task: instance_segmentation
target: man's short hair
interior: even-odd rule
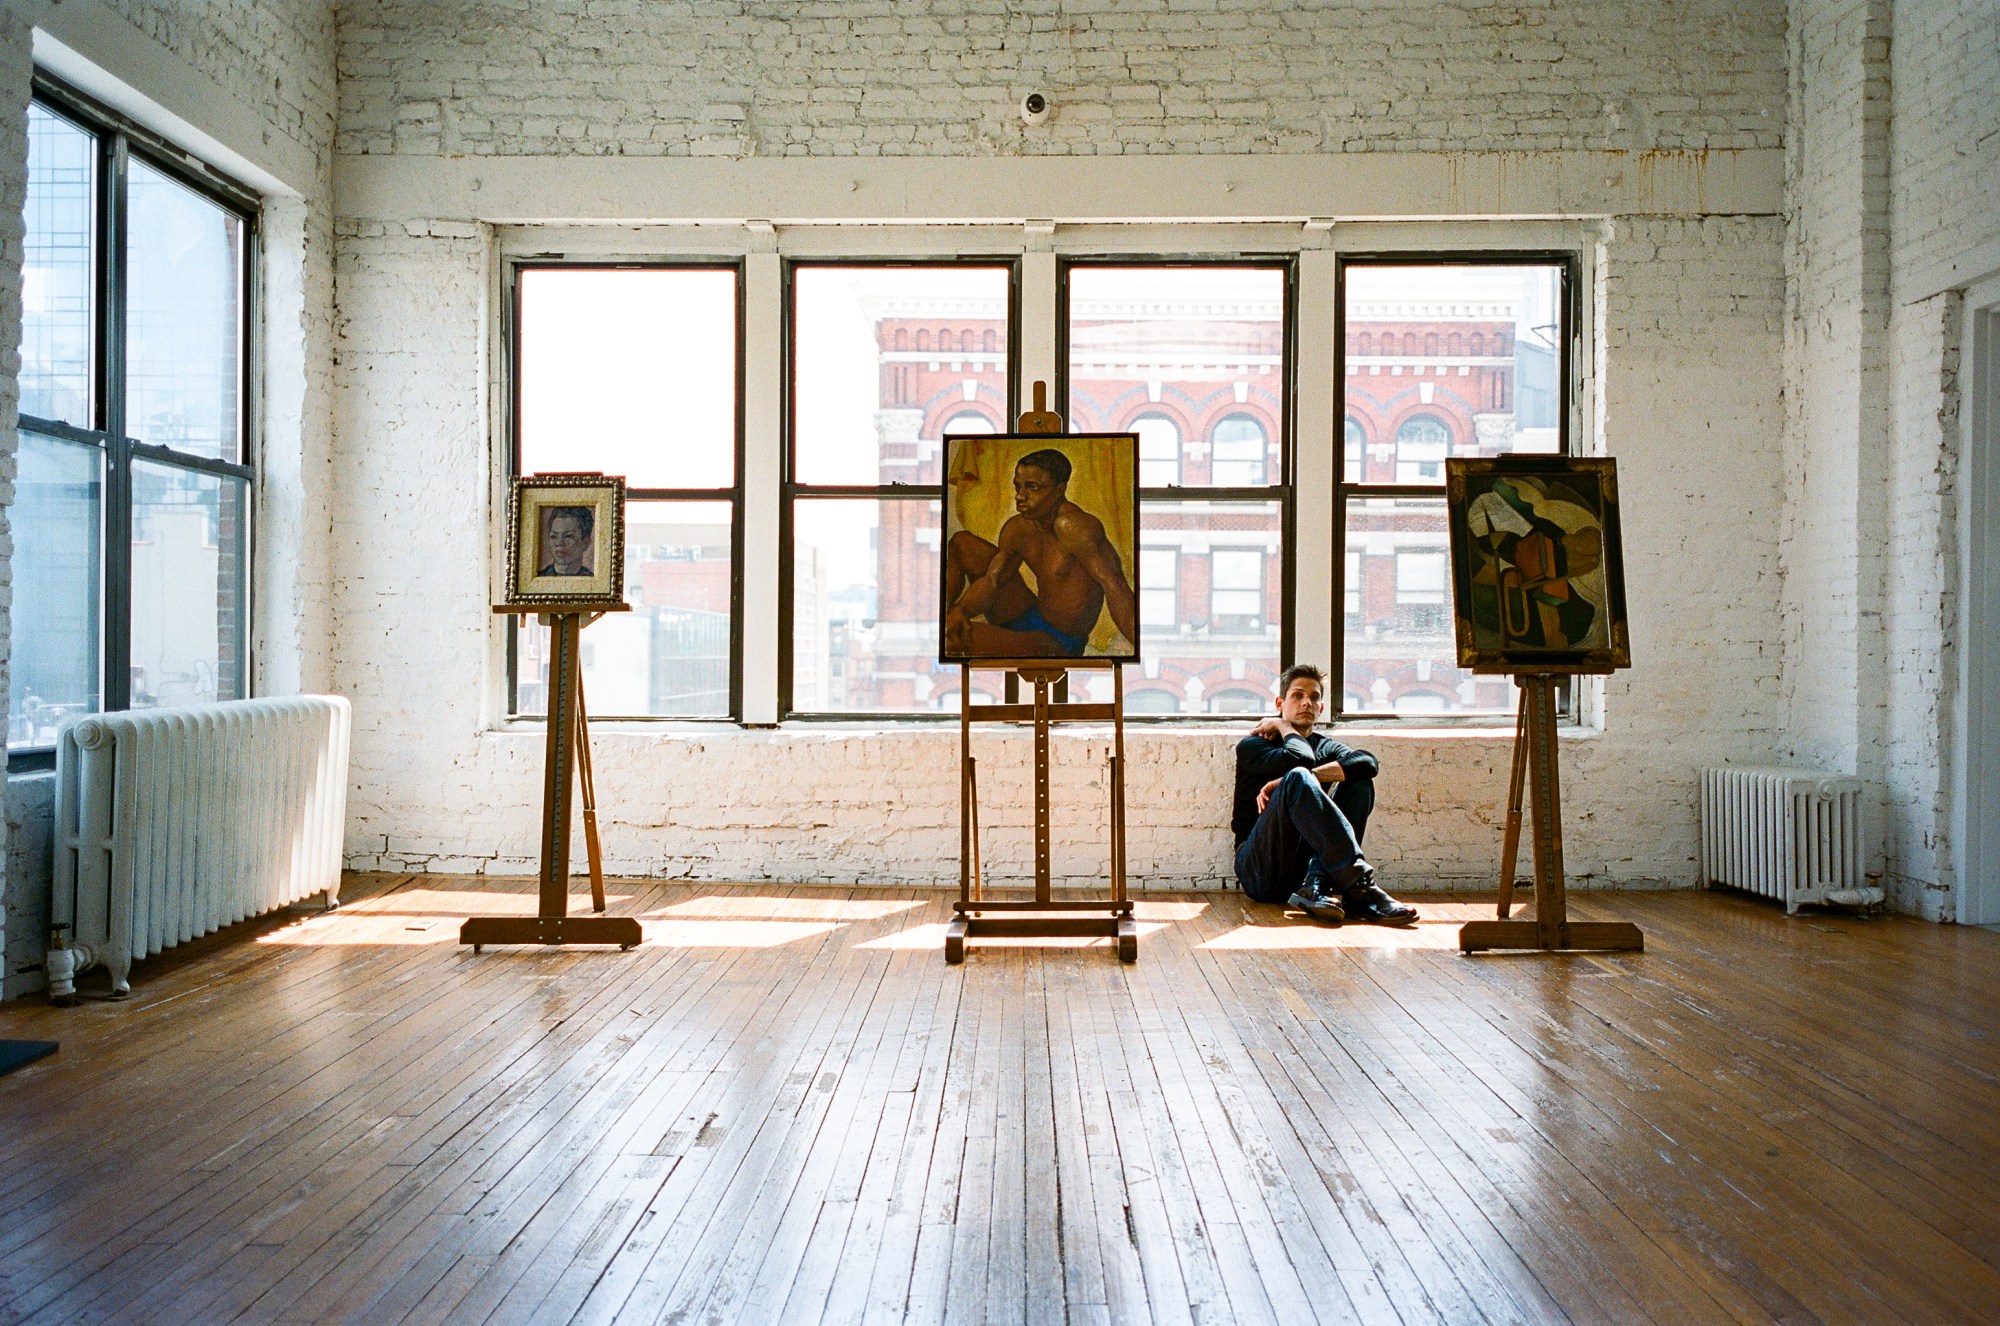
[[[1320,684],[1323,691],[1326,678],[1324,671],[1315,665],[1308,663],[1296,663],[1284,671],[1279,678],[1277,694],[1281,698],[1288,692],[1293,682],[1300,679],[1310,679]]]
[[[1067,484],[1072,474],[1072,463],[1066,455],[1056,449],[1040,449],[1023,457],[1017,462],[1017,466],[1030,466],[1044,471],[1059,485]]]
[[[564,505],[549,508],[548,523],[547,527],[552,533],[554,521],[564,518],[574,519],[578,523],[582,537],[591,538],[594,532],[594,512],[591,507],[583,505]]]

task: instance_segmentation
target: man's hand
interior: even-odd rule
[[[1282,741],[1294,735],[1300,735],[1292,726],[1275,716],[1266,716],[1257,723],[1253,730],[1253,735],[1268,740]]]
[[[1283,779],[1273,779],[1262,787],[1258,794],[1256,803],[1257,811],[1260,815],[1264,812],[1272,795]]]

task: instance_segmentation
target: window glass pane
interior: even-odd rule
[[[1162,487],[1178,485],[1180,481],[1182,448],[1178,426],[1171,420],[1158,415],[1143,416],[1132,423],[1132,430],[1139,436],[1140,486],[1145,487]]]
[[[1362,477],[1367,442],[1365,433],[1360,424],[1351,415],[1344,420],[1343,465],[1344,478],[1349,482],[1359,482]]]
[[[1218,708],[1215,697],[1223,692],[1242,692],[1256,697],[1255,709],[1268,709],[1279,668],[1282,545],[1280,505],[1276,503],[1150,502],[1142,504],[1142,675],[1128,679],[1128,707],[1135,712],[1185,713],[1238,712],[1235,699]],[[1145,614],[1147,606],[1164,619],[1166,604],[1152,598],[1156,583],[1179,587],[1170,621]],[[1159,569],[1163,558],[1172,558],[1172,580]],[[1131,703],[1142,691],[1147,696],[1143,710]]]
[[[731,268],[628,269],[524,268],[519,273],[519,444],[521,473],[592,471],[624,476],[631,488],[729,488],[735,484],[737,417],[737,273]]]
[[[594,717],[725,717],[730,713],[732,569],[732,507],[725,502],[628,501],[626,508],[625,596],[632,612],[606,614],[580,636],[586,709]],[[547,714],[550,637],[548,628],[531,624],[517,637],[516,712],[528,715]]]
[[[1562,268],[1555,264],[1445,266],[1355,264],[1345,267],[1345,387],[1349,401],[1384,428],[1365,449],[1356,445],[1359,428],[1349,419],[1345,476],[1352,483],[1441,483],[1444,456],[1556,453],[1560,446],[1562,310]]]
[[[1448,540],[1443,499],[1375,499],[1350,500],[1347,510],[1345,564],[1349,584],[1343,691],[1350,696],[1347,713],[1510,713],[1517,703],[1511,681],[1505,676],[1475,675],[1457,668],[1448,576]]]
[[[204,703],[240,698],[243,693],[245,632],[244,527],[246,484],[240,480],[136,460],[132,464],[133,510],[131,635],[131,706],[137,708]]]
[[[1151,406],[1169,404],[1188,424],[1176,482],[1187,485],[1265,485],[1279,472],[1267,440],[1282,436],[1285,272],[1275,267],[1188,268],[1087,266],[1067,267],[1069,322],[1068,426],[1072,432],[1138,431]],[[1218,426],[1233,415],[1260,430],[1260,445],[1249,445],[1241,423],[1219,436]],[[1214,451],[1211,444],[1223,436],[1234,451]]]
[[[1248,416],[1234,415],[1221,420],[1217,425],[1212,441],[1212,473],[1217,486],[1260,486],[1267,481],[1267,439],[1262,425]]]
[[[940,508],[934,500],[799,499],[794,506],[792,711],[810,713],[919,711],[934,708],[943,689],[957,694],[958,668],[938,665]]]
[[[978,415],[1000,432],[1011,426],[1007,413],[1010,271],[1003,267],[842,267],[800,266],[793,271],[794,310],[793,425],[797,481],[810,484],[875,485],[940,483],[940,439],[946,430],[970,432],[962,416]]]
[[[19,411],[24,414],[92,428],[91,400],[95,137],[37,105],[30,105],[28,121],[28,163],[22,277],[23,314]]]
[[[1142,629],[1163,627],[1171,631],[1178,623],[1178,586],[1177,582],[1179,553],[1175,546],[1161,547],[1141,547],[1139,555],[1139,604]]]
[[[100,620],[102,454],[97,448],[24,432],[20,433],[14,503],[9,512],[13,537],[13,633],[9,689],[9,748],[51,746],[63,719],[100,709],[98,637]]]
[[[210,458],[241,460],[242,312],[245,225],[241,219],[133,157],[128,170],[126,433],[135,439]]]

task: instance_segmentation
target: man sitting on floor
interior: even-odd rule
[[[1240,886],[1254,901],[1285,902],[1324,922],[1358,921],[1407,926],[1418,919],[1417,909],[1394,899],[1375,882],[1374,870],[1361,855],[1361,841],[1375,798],[1376,757],[1312,732],[1323,708],[1323,671],[1309,664],[1295,664],[1281,675],[1276,717],[1266,717],[1237,746],[1232,828],[1237,844],[1235,867]]]

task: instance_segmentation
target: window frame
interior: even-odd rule
[[[1275,269],[1281,273],[1281,323],[1277,474],[1261,487],[1195,485],[1141,486],[1139,493],[1141,540],[1143,546],[1147,506],[1200,502],[1226,506],[1276,502],[1278,507],[1279,551],[1278,656],[1281,667],[1294,656],[1297,635],[1298,501],[1296,492],[1298,423],[1300,250],[1222,254],[1167,254],[1132,252],[1058,253],[1056,261],[1054,349],[1054,410],[1070,419],[1071,363],[1071,272],[1089,268],[1150,268],[1180,270]],[[1201,726],[1241,722],[1241,716],[1203,713],[1127,714],[1128,722]],[[1184,428],[1181,441],[1184,449],[1192,434]],[[1184,583],[1177,570],[1176,585]],[[1143,406],[1135,419],[1148,412]]]
[[[602,721],[649,723],[740,724],[743,712],[744,564],[746,469],[746,320],[748,312],[748,275],[743,257],[694,256],[636,258],[534,254],[503,257],[501,288],[503,336],[505,471],[502,477],[503,494],[521,473],[522,361],[521,279],[531,270],[594,271],[649,271],[728,270],[735,279],[734,335],[733,484],[726,488],[625,488],[626,501],[727,504],[731,511],[731,606],[729,629],[729,696],[726,712],[718,715],[635,715],[608,713],[592,715]],[[546,715],[519,710],[521,618],[505,617],[505,722],[546,723]]]
[[[1584,332],[1580,303],[1582,280],[1580,255],[1571,249],[1437,249],[1345,251],[1336,256],[1333,332],[1334,419],[1341,422],[1334,432],[1332,566],[1334,579],[1329,607],[1336,625],[1331,644],[1330,675],[1342,682],[1329,688],[1328,720],[1390,725],[1413,720],[1393,712],[1345,712],[1347,636],[1345,610],[1348,509],[1353,501],[1373,498],[1445,500],[1446,483],[1386,483],[1347,480],[1346,419],[1357,418],[1350,402],[1347,340],[1348,274],[1355,267],[1488,267],[1551,266],[1559,272],[1558,312],[1563,320],[1558,339],[1557,456],[1576,456],[1576,413],[1582,392],[1576,371]],[[1512,713],[1430,714],[1419,720],[1423,726],[1493,726],[1513,720]],[[1567,678],[1557,688],[1557,715],[1572,720],[1578,711],[1577,678]],[[1447,550],[1446,617],[1451,618],[1449,554]],[[1365,454],[1360,472],[1368,472]]]
[[[99,512],[100,590],[97,617],[98,713],[120,712],[131,708],[134,461],[242,482],[241,533],[233,550],[239,591],[241,647],[233,678],[238,695],[253,696],[256,681],[255,582],[259,459],[262,453],[261,333],[262,201],[257,192],[54,75],[37,68],[31,78],[31,102],[93,137],[89,424],[81,425],[17,412],[17,430],[98,449],[103,459]],[[134,159],[236,218],[244,230],[236,277],[239,302],[236,399],[239,423],[235,459],[205,457],[130,437],[127,415],[128,175]],[[54,767],[54,745],[9,748],[6,767],[15,772]]]
[[[901,257],[786,256],[782,261],[780,279],[780,405],[781,471],[779,485],[779,532],[777,673],[778,722],[938,723],[939,709],[881,710],[803,710],[796,707],[794,689],[796,614],[796,508],[800,498],[878,501],[943,501],[943,484],[834,484],[801,482],[798,476],[798,359],[797,274],[804,269],[870,269],[874,270],[1004,268],[1007,272],[1007,338],[999,352],[1005,356],[1006,417],[1000,433],[1012,432],[1019,415],[1023,305],[1023,258],[1021,254],[965,254]],[[919,347],[907,351],[949,358],[951,351]],[[960,354],[988,354],[983,348]]]

